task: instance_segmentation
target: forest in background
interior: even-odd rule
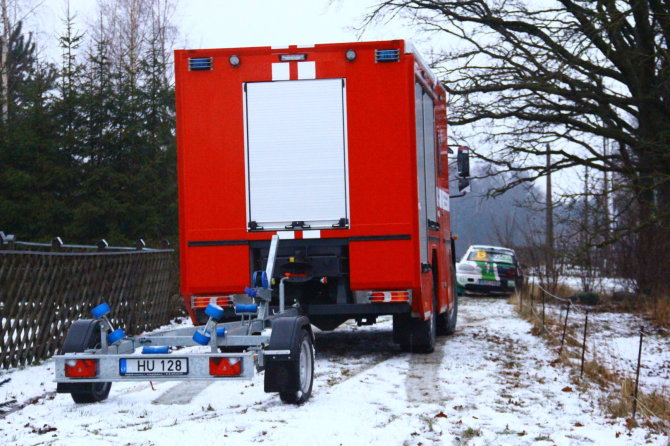
[[[59,38],[61,57],[57,64],[39,54],[32,33],[24,28],[16,1],[0,0],[2,23],[0,71],[0,207],[0,229],[23,240],[44,241],[60,235],[67,243],[92,243],[104,237],[112,244],[130,244],[142,237],[151,244],[165,238],[175,241],[177,237],[177,207],[174,90],[171,61],[172,41],[176,31],[170,20],[174,7],[172,0],[99,1],[96,21],[84,26],[66,7]]]

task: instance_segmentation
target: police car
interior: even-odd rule
[[[460,294],[470,293],[483,294],[497,294],[508,295],[513,293],[522,284],[522,275],[514,250],[502,247],[483,245],[472,245],[468,249],[462,259],[457,265],[457,289]]]

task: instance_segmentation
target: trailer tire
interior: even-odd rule
[[[74,353],[83,352],[87,349],[95,348],[99,348],[100,344],[100,322],[97,320],[76,320],[70,327],[65,338],[61,349],[62,353]],[[59,383],[57,386],[57,393],[69,393],[75,403],[79,404],[100,402],[108,398],[111,388],[112,382],[102,382],[100,383]]]
[[[283,391],[279,392],[281,401],[288,404],[300,405],[306,402],[311,395],[313,386],[314,370],[314,349],[312,337],[308,330],[302,329],[298,338],[296,347],[300,353],[295,363],[293,373],[297,373],[297,380],[299,383],[299,390]]]

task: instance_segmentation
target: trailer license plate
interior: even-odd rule
[[[120,375],[147,376],[163,376],[184,375],[188,375],[188,358],[170,358],[124,358],[120,359],[119,369]]]

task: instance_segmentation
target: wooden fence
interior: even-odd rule
[[[5,368],[20,366],[48,358],[57,352],[70,325],[76,319],[91,319],[90,308],[102,302],[108,302],[112,308],[111,320],[116,327],[121,327],[129,334],[138,334],[167,323],[179,308],[180,300],[176,286],[178,272],[173,249],[147,249],[140,239],[136,248],[108,247],[104,239],[96,246],[64,245],[58,237],[50,244],[19,242],[0,232],[0,367]]]

